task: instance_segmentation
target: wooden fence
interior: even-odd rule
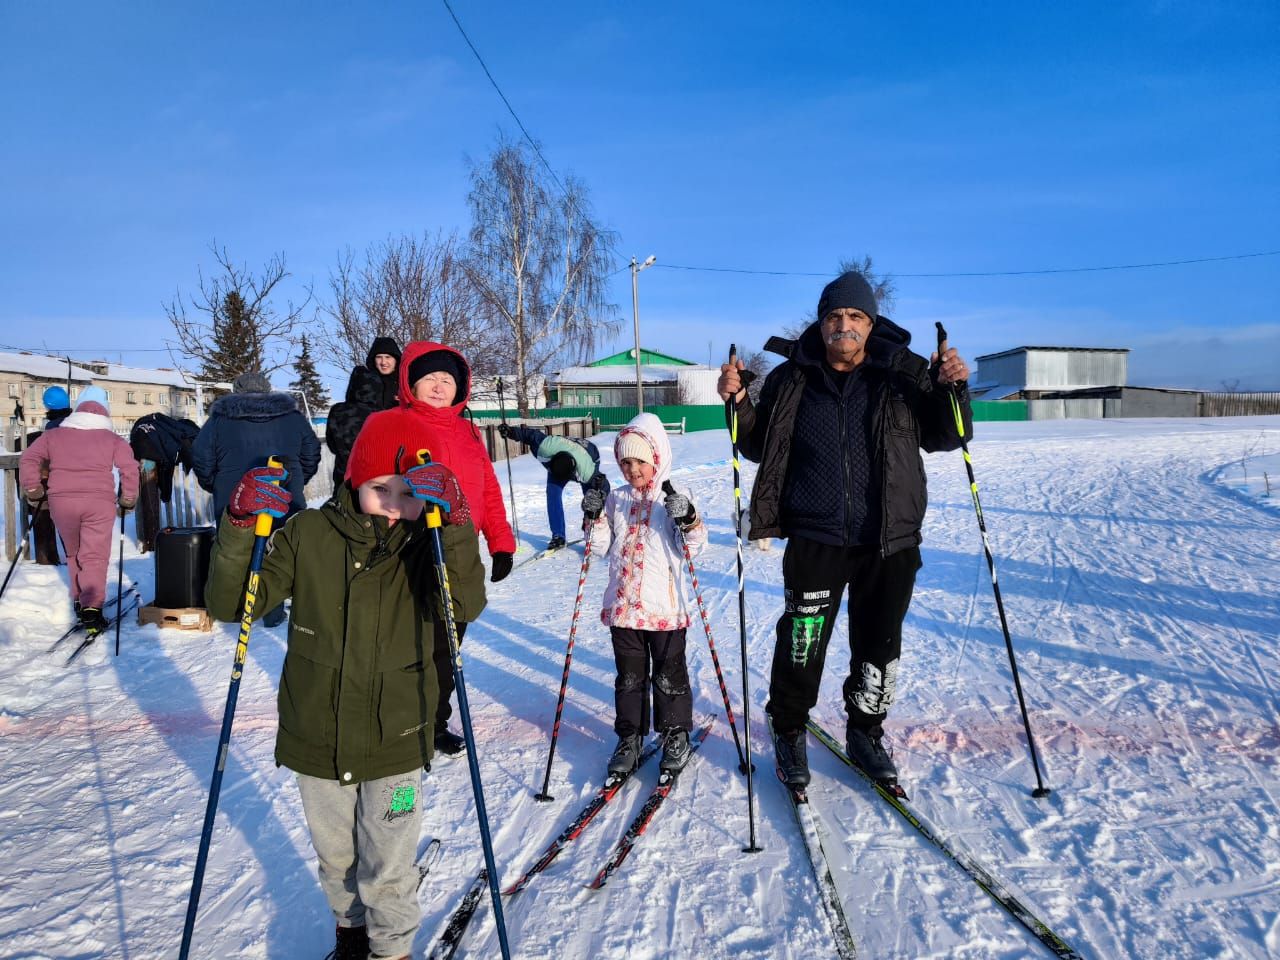
[[[1280,392],[1226,393],[1207,393],[1200,394],[1200,416],[1211,417],[1265,415],[1280,414]]]

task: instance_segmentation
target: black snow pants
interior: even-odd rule
[[[850,726],[869,728],[882,722],[894,696],[904,620],[908,609],[921,559],[918,547],[907,548],[882,559],[876,546],[836,547],[793,536],[789,539],[783,562],[785,610],[778,622],[767,710],[777,731],[792,732],[803,728],[817,699],[829,642],[845,586],[849,587],[848,613],[850,640],[850,670],[842,688]]]
[[[659,734],[674,729],[689,731],[692,726],[692,696],[685,656],[686,630],[656,631],[628,629],[613,627],[611,633],[617,672],[615,683],[615,731],[619,736],[646,735],[650,728],[650,689],[652,685],[653,727]]]

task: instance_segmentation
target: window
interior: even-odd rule
[[[113,392],[110,390],[106,390],[106,396],[109,404],[111,402],[113,397]]]
[[[18,384],[12,383],[8,383],[8,396],[11,398],[19,398],[20,394]]]
[[[152,404],[152,394],[149,392],[143,392],[143,404]]]
[[[137,402],[136,395],[135,391],[126,391],[126,403],[133,404]]]
[[[42,392],[39,388],[39,385],[35,383],[28,384],[28,402],[30,405],[34,405],[40,402]]]

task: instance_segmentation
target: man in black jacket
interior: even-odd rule
[[[967,386],[968,367],[953,348],[930,364],[907,348],[911,334],[878,313],[875,294],[862,274],[849,271],[827,285],[818,302],[817,319],[794,341],[772,338],[766,348],[788,359],[768,375],[756,406],[748,399],[739,363],[722,367],[717,389],[724,400],[735,399],[741,454],[760,464],[750,501],[750,538],[788,537],[783,563],[785,611],[778,621],[768,704],[780,777],[796,789],[810,782],[804,733],[809,711],[816,703],[826,654],[842,593],[849,586],[850,671],[843,688],[848,718],[846,736],[849,755],[867,774],[886,784],[896,783],[897,771],[883,744],[883,722],[893,699],[901,645],[901,631],[921,562],[919,547],[927,497],[921,451],[951,450],[961,445],[948,394],[957,391],[967,441],[973,430]]]

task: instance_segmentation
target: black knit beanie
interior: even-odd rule
[[[876,297],[872,287],[861,273],[851,271],[843,274],[825,286],[818,301],[817,318],[820,322],[827,314],[836,309],[851,308],[861,310],[874,322],[878,314]]]
[[[448,350],[436,350],[417,357],[410,363],[408,371],[408,381],[411,392],[416,382],[428,374],[439,371],[447,372],[453,377],[459,397],[463,389],[464,375],[456,355]]]
[[[367,364],[372,368],[373,359],[380,354],[385,354],[393,357],[398,363],[401,358],[401,351],[394,338],[381,336],[374,339],[368,354]]]

